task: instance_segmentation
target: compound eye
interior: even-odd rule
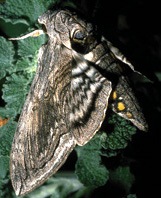
[[[83,41],[86,36],[84,32],[80,30],[79,30],[75,31],[75,32],[73,36],[73,39],[78,40],[80,40],[81,41],[82,39]]]

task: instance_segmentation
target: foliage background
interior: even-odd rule
[[[42,186],[25,197],[37,197],[41,198],[46,197],[68,197],[72,198],[87,197],[101,197],[101,192],[104,196],[115,198],[119,198],[126,197],[131,198],[153,196],[158,195],[159,183],[158,173],[160,169],[158,163],[161,103],[160,97],[161,93],[160,85],[161,83],[161,39],[159,23],[159,6],[155,1],[151,2],[143,0],[104,1],[102,0],[47,0],[0,0],[0,7],[0,91],[1,96],[0,105],[0,119],[9,118],[8,123],[0,128],[0,198],[12,198],[16,197],[12,189],[9,173],[9,156],[11,144],[19,115],[36,69],[37,52],[41,45],[46,42],[46,38],[43,36],[33,39],[30,38],[25,40],[12,42],[7,40],[10,37],[15,37],[38,28],[37,18],[48,9],[53,7],[53,5],[62,6],[69,6],[81,11],[96,23],[100,32],[126,55],[135,66],[136,70],[140,71],[149,78],[152,82],[136,76],[131,76],[136,92],[138,98],[147,118],[149,125],[149,132],[145,133],[135,129],[130,123],[109,112],[107,121],[100,132],[84,147],[76,147],[75,152],[72,153],[65,164],[56,175],[52,177]]]

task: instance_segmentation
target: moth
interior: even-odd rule
[[[17,196],[26,194],[39,186],[44,182],[62,166],[70,153],[76,145],[82,146],[90,140],[100,128],[105,117],[108,106],[117,114],[130,121],[141,130],[146,131],[147,125],[140,107],[129,84],[129,80],[123,67],[118,64],[118,59],[126,63],[128,67],[134,71],[133,67],[117,48],[114,48],[111,43],[97,33],[95,26],[81,18],[75,13],[67,10],[58,10],[56,11],[48,11],[38,18],[38,22],[45,26],[46,32],[48,36],[48,41],[46,45],[42,46],[39,52],[38,67],[28,95],[19,119],[12,146],[10,161],[10,169],[12,184]],[[28,35],[35,36],[45,32],[37,31]],[[26,38],[24,36],[16,40]]]

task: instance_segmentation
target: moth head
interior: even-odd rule
[[[82,17],[81,17],[73,12],[67,11],[62,11],[61,15],[64,20],[64,23],[67,28],[68,28],[69,36],[71,47],[74,50],[80,53],[84,53],[83,54],[90,52],[93,47],[93,45],[96,45],[98,38],[96,34],[96,28],[92,24],[88,22]]]
[[[60,10],[51,13],[51,11],[47,11],[46,13],[39,17],[38,21],[40,22],[38,23],[44,24],[47,32],[50,38],[56,38],[56,39],[58,43],[63,45],[69,49],[72,49],[78,52],[82,53],[86,53],[92,49],[93,45],[96,45],[97,41],[97,37],[95,33],[95,29],[92,24],[87,22],[79,17],[73,12],[71,12],[67,10]]]

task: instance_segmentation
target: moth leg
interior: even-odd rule
[[[37,37],[43,34],[44,34],[46,33],[42,30],[37,30],[33,31],[27,34],[20,37],[14,38],[9,38],[9,40],[20,40],[30,37]]]

